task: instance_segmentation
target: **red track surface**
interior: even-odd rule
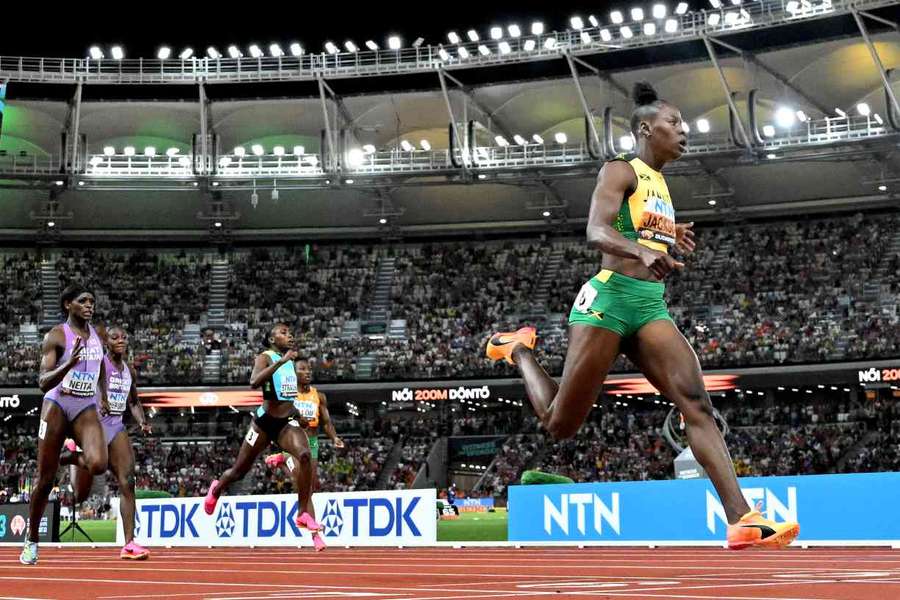
[[[155,549],[149,562],[119,561],[117,548],[42,548],[38,566],[19,565],[17,548],[0,548],[0,599],[90,599],[119,600],[163,597],[172,600],[218,600],[371,598],[381,600],[472,600],[496,598],[527,598],[582,599],[586,598],[762,600],[887,600],[900,598],[900,552],[887,549],[794,549],[783,551],[730,552],[720,549],[557,548],[389,549],[331,549],[319,555],[308,549]]]

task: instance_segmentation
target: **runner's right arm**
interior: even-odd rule
[[[72,354],[68,361],[57,366],[60,349],[65,352],[65,334],[57,325],[46,334],[42,344],[42,355],[40,367],[40,374],[38,380],[38,386],[42,392],[47,392],[54,388],[61,383],[67,374],[81,358],[84,349],[82,338],[76,337]]]

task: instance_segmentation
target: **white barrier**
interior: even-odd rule
[[[136,542],[150,546],[289,546],[312,545],[310,533],[296,526],[297,498],[295,494],[248,496],[222,496],[211,516],[203,510],[203,498],[170,498],[137,500]],[[317,520],[323,525],[323,536],[327,544],[343,546],[426,546],[436,544],[436,489],[423,490],[328,493],[315,494],[313,499]],[[120,519],[117,525],[117,543],[124,544],[124,534]]]

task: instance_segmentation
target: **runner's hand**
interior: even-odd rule
[[[667,275],[674,270],[680,270],[684,268],[684,263],[675,260],[669,254],[645,248],[641,255],[641,263],[650,270],[658,279],[662,280]]]
[[[342,439],[338,438],[336,438],[333,443],[335,447],[335,448],[342,449],[346,446]]]
[[[692,228],[694,224],[692,221],[688,223],[680,224],[675,224],[676,232],[676,243],[675,248],[683,255],[691,254],[696,248],[695,234]]]
[[[79,336],[75,337],[72,352],[66,364],[70,367],[74,367],[79,361],[83,360],[83,356],[85,351],[84,340]]]

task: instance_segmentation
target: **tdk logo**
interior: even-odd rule
[[[343,517],[337,500],[328,500],[321,522],[323,528],[323,532],[326,537],[335,537],[339,536],[343,528]]]
[[[607,523],[617,535],[620,534],[620,512],[619,493],[610,493],[610,505],[606,504],[598,495],[590,493],[560,494],[558,506],[550,496],[544,495],[543,499],[544,507],[544,529],[547,535],[553,535],[554,525],[560,529],[564,535],[569,535],[573,521],[576,529],[583,536],[587,534],[588,518],[589,513],[591,519],[590,524],[595,532],[599,535],[603,533],[602,528],[603,520]],[[569,509],[574,506],[574,510]]]
[[[234,531],[236,525],[230,503],[224,502],[219,510],[215,524],[217,536],[227,538],[231,537]]]
[[[158,536],[163,538],[182,537],[199,538],[196,521],[199,504],[188,505],[156,504],[145,503],[139,508],[146,525],[145,537],[150,538]]]
[[[392,535],[403,536],[405,531],[414,536],[418,537],[422,535],[413,518],[413,513],[421,498],[416,496],[404,506],[404,500],[401,496],[392,500],[385,498],[349,498],[343,499],[343,515],[349,515],[352,536],[388,537]],[[341,527],[332,536],[338,535],[344,526],[344,518],[341,518]],[[338,516],[341,517],[341,511],[335,506]]]
[[[770,488],[741,488],[742,493],[750,506],[755,506],[757,502],[762,501],[764,505],[763,515],[767,518],[778,522],[798,520],[797,495],[796,487],[790,485],[787,489],[787,502],[782,502]],[[727,523],[724,508],[715,495],[706,489],[707,527],[711,533],[716,533],[716,516],[724,526]]]

